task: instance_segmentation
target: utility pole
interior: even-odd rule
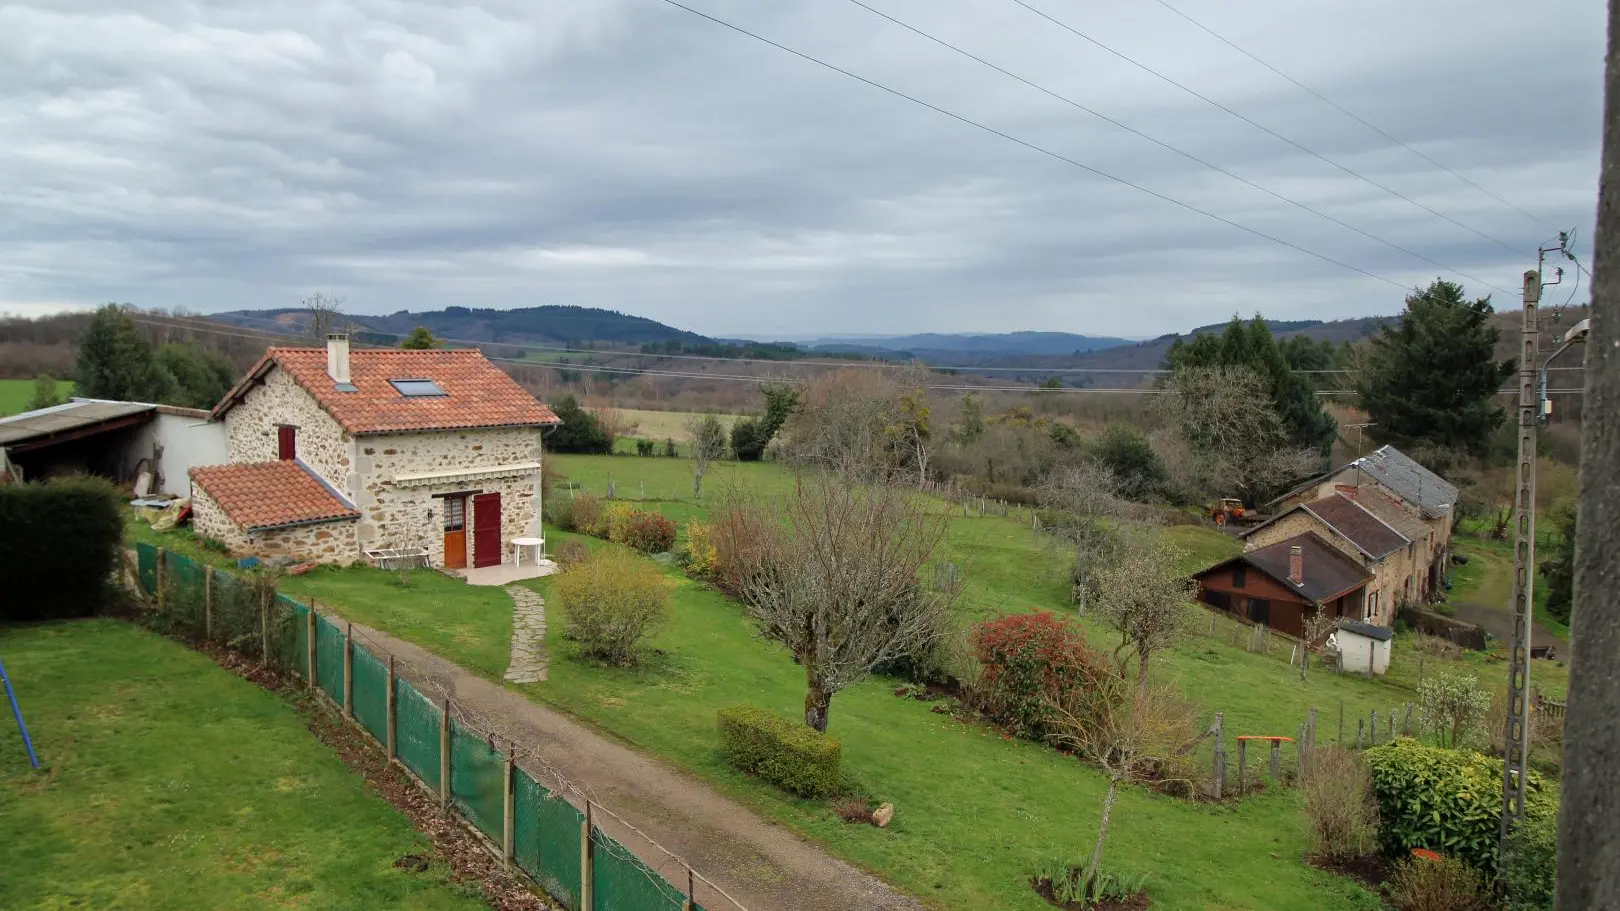
[[[1620,789],[1614,787],[1620,768],[1620,612],[1614,610],[1614,593],[1620,586],[1620,503],[1620,0],[1610,0],[1603,142],[1593,266],[1591,327],[1586,349],[1579,506],[1568,706],[1566,719],[1556,899],[1561,911],[1620,907]]]
[[[1523,818],[1528,746],[1527,718],[1528,714],[1529,653],[1535,565],[1535,469],[1537,430],[1540,415],[1538,307],[1541,293],[1541,277],[1538,269],[1524,272],[1518,410],[1518,459],[1515,478],[1515,540],[1512,591],[1513,629],[1508,684],[1508,716],[1506,720],[1502,809],[1499,829],[1500,849],[1505,856],[1511,826]]]

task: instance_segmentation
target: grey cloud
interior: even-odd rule
[[[37,2],[0,8],[0,310],[112,300],[205,310],[288,305],[310,289],[344,294],[357,312],[563,302],[612,307],[711,333],[777,335],[830,332],[1044,328],[1147,336],[1256,310],[1283,318],[1392,312],[1401,290],[1287,249],[995,138],[650,0],[398,4],[356,0],[319,5]],[[1148,0],[1109,5],[1030,1],[1216,100],[1524,253],[1517,256],[1339,171],[1173,89],[1004,0],[868,0],[884,10],[1145,132],[1374,234],[1509,290],[1550,232],[1308,97]],[[1593,217],[1603,28],[1598,5],[1566,0],[1523,10],[1475,0],[1333,2],[1308,6],[1173,0],[1299,78],[1554,226],[1589,229]],[[948,52],[840,0],[773,4],[692,0],[700,9],[1145,187],[1408,286],[1450,273],[1281,203]]]

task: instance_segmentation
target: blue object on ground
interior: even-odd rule
[[[259,566],[261,561],[258,557],[251,556],[237,559],[236,564],[239,569],[251,569]]]
[[[3,684],[32,766],[36,771],[41,767],[31,742],[30,737],[11,683],[6,673],[2,662],[0,662],[0,680]]]

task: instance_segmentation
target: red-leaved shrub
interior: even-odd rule
[[[976,624],[971,633],[969,642],[982,667],[979,698],[982,710],[997,723],[1020,736],[1041,740],[1050,733],[1054,705],[1074,704],[1073,696],[1091,688],[1110,671],[1106,656],[1088,646],[1081,629],[1048,612],[1013,615]]]
[[[713,585],[736,598],[743,591],[746,583],[745,574],[762,572],[773,562],[765,557],[779,545],[780,528],[772,526],[760,510],[727,509],[716,515],[711,527],[711,541],[716,554],[712,577]]]
[[[629,517],[624,537],[624,543],[644,553],[663,553],[673,550],[676,538],[676,527],[674,522],[658,513],[637,511]]]

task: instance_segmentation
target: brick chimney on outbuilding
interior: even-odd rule
[[[1289,553],[1289,580],[1297,586],[1302,586],[1304,582],[1303,573],[1303,553],[1301,545],[1291,545]]]

